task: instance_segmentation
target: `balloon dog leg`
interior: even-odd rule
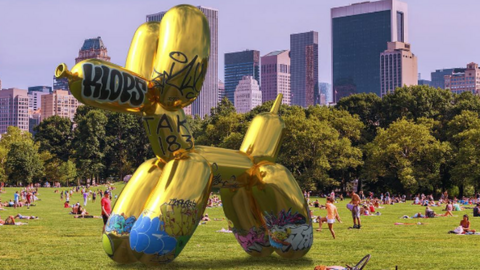
[[[228,220],[229,227],[233,232],[237,240],[242,247],[249,255],[257,257],[263,257],[268,256],[274,251],[269,242],[267,231],[262,222],[262,216],[257,207],[256,208],[256,203],[253,199],[252,194],[242,187],[237,189],[229,189],[223,188],[220,191],[224,213]]]
[[[170,161],[164,166],[162,174],[157,185],[150,194],[143,211],[131,230],[130,237],[130,246],[138,259],[145,264],[156,265],[169,262],[178,256],[194,232],[204,212],[211,188],[212,177],[210,165],[203,157],[195,153],[189,153],[187,157]]]
[[[164,163],[160,163],[158,159],[154,158],[144,162],[136,171],[122,191],[115,204],[105,228],[103,236],[103,245],[104,249],[111,259],[119,263],[132,263],[137,261],[130,248],[129,239],[129,235],[133,225],[136,220],[140,215],[151,191],[157,184],[161,174]]]
[[[296,181],[291,173],[286,168],[279,164],[272,164],[269,163],[259,166],[259,173],[262,177],[252,189],[253,195],[259,208],[261,209],[268,232],[270,243],[278,254],[283,257],[290,258],[296,258],[304,256],[312,246],[313,240],[313,232],[311,220],[307,203]]]

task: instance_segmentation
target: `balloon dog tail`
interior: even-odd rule
[[[255,163],[262,161],[266,161],[275,162],[279,152],[283,136],[283,133],[285,126],[284,122],[278,114],[282,101],[283,95],[279,93],[269,113],[267,112],[261,113],[254,118],[247,132],[240,148],[241,151],[253,157]]]

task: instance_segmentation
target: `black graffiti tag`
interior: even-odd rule
[[[130,74],[104,65],[94,65],[90,63],[85,63],[83,66],[84,77],[82,83],[82,95],[84,98],[101,101],[113,102],[117,101],[121,104],[129,103],[131,107],[140,107],[144,102],[147,89],[147,85],[146,81]]]
[[[171,87],[178,90],[181,94],[181,95],[187,99],[191,99],[197,96],[201,89],[196,89],[199,82],[204,76],[206,72],[206,62],[202,63],[197,63],[198,55],[192,58],[190,62],[185,54],[181,52],[176,51],[170,53],[169,57],[173,60],[169,70],[160,71],[154,70],[157,76],[153,78],[154,86],[160,88],[161,94],[163,94],[166,87]],[[180,65],[182,67],[178,71],[174,72],[176,65]]]
[[[195,208],[197,204],[193,201],[192,200],[174,199],[170,199],[170,200],[167,204],[167,205],[172,206],[179,206],[182,208]]]

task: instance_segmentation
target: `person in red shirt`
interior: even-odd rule
[[[110,201],[108,192],[106,192],[105,191],[104,196],[101,201],[102,213],[102,217],[104,224],[103,231],[105,228],[105,226],[108,220],[109,216],[111,212],[111,201]]]
[[[26,206],[27,204],[27,208],[28,210],[31,204],[31,200],[32,196],[31,192],[28,192],[26,195],[26,201],[27,199]]]

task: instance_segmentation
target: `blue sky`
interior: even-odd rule
[[[248,49],[257,49],[264,55],[274,50],[289,49],[289,34],[314,30],[319,32],[319,80],[327,82],[331,81],[330,8],[362,1],[350,0],[322,0],[298,1],[264,0],[222,1],[218,0],[188,1],[164,1],[84,0],[80,1],[68,0],[0,0],[0,78],[3,88],[12,87],[25,88],[36,85],[51,85],[53,73],[56,66],[63,62],[72,67],[85,38],[101,36],[114,63],[124,65],[130,42],[136,28],[145,21],[145,15],[167,10],[173,6],[184,3],[212,7],[219,10],[219,78],[223,80],[223,53]],[[462,67],[471,61],[480,63],[480,33],[478,19],[480,8],[480,0],[402,0],[409,5],[409,30],[413,53],[417,55],[419,68],[422,78],[429,79],[431,71],[441,68]]]

